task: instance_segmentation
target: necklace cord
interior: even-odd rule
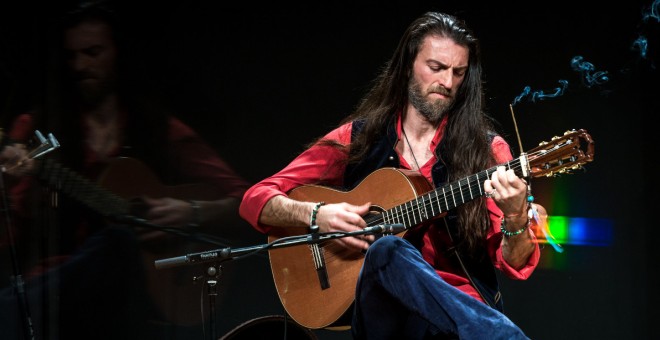
[[[407,144],[410,150],[410,152],[417,167],[417,171],[420,171],[421,173],[421,168],[417,160],[411,145],[407,137],[407,135],[405,131],[402,126],[402,132],[406,141]]]

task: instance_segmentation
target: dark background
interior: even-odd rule
[[[546,206],[550,215],[602,219],[611,223],[611,241],[604,245],[565,245],[563,254],[544,246],[542,264],[528,281],[516,282],[502,279],[506,313],[533,339],[651,339],[658,333],[651,310],[659,301],[654,200],[658,191],[654,159],[658,153],[654,116],[660,111],[658,77],[659,18],[642,19],[652,9],[653,1],[632,1],[596,6],[565,0],[549,2],[485,3],[474,1],[424,1],[368,4],[316,2],[299,5],[196,1],[173,3],[150,1],[117,1],[131,31],[131,55],[141,62],[144,82],[155,85],[180,118],[196,129],[242,175],[254,183],[282,168],[314,138],[328,131],[351,111],[391,53],[409,22],[427,10],[439,10],[464,17],[481,40],[489,112],[501,123],[508,142],[519,152],[509,106],[527,85],[533,90],[552,94],[562,78],[570,85],[560,96],[534,102],[524,100],[513,107],[525,151],[569,129],[586,129],[596,142],[595,161],[587,165],[587,172],[532,181],[536,201]],[[4,2],[0,11],[0,94],[3,125],[43,94],[47,34],[50,20],[66,2]],[[220,331],[224,332],[240,323],[259,316],[281,313],[265,256],[231,262],[225,267],[241,282],[219,308]],[[607,71],[608,82],[588,86],[569,63],[576,55],[593,64],[596,71]],[[630,46],[642,34],[648,37],[649,54],[644,58]],[[348,332],[316,331],[323,338],[349,338]]]

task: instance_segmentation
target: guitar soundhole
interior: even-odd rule
[[[374,215],[383,213],[385,210],[385,209],[379,206],[375,206],[373,205],[371,206],[370,206],[368,215]]]
[[[375,224],[376,224],[377,220],[381,214],[385,211],[385,209],[379,206],[375,206],[374,205],[370,206],[369,211],[363,218],[369,227]]]
[[[379,219],[381,214],[385,211],[385,209],[379,206],[374,206],[372,205],[369,210],[369,211],[365,217],[364,215],[364,220],[366,221],[368,226],[372,226],[378,224],[383,222],[377,219]],[[384,235],[382,234],[378,234],[374,235],[374,241],[378,239]],[[366,250],[362,249],[364,250],[361,251],[362,255],[366,254]]]

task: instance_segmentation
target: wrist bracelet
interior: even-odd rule
[[[500,229],[504,236],[509,237],[518,235],[524,232],[529,226],[531,222],[531,220],[528,216],[526,224],[520,229],[512,232],[506,229],[505,218],[503,217],[502,216],[501,221]]]
[[[194,200],[188,200],[191,206],[192,210],[192,214],[191,223],[190,222],[188,226],[193,227],[199,227],[201,223],[201,214],[200,212],[201,208],[198,201]]]
[[[310,227],[312,227],[316,225],[316,218],[318,211],[319,210],[321,206],[325,205],[325,202],[318,202],[313,209],[310,215]]]

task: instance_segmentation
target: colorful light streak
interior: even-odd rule
[[[557,244],[564,245],[595,246],[607,246],[611,245],[613,237],[613,226],[611,220],[603,218],[590,218],[557,216],[548,216],[548,230],[550,235]],[[540,243],[550,243],[542,231],[539,227],[535,232]]]

